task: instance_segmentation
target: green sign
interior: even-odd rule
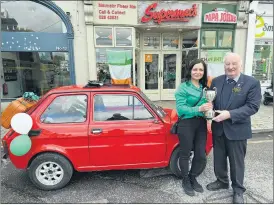
[[[227,52],[228,54],[229,50],[208,50],[207,53],[207,62],[209,63],[213,63],[217,64],[219,63],[223,63],[224,57],[226,54]]]

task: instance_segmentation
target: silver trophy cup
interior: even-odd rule
[[[208,102],[212,102],[215,98],[217,94],[217,88],[215,87],[214,86],[213,90],[209,90],[206,88],[203,89],[204,95]],[[213,120],[211,119],[215,117],[215,112],[212,108],[212,110],[209,110],[205,112],[205,118],[208,120]]]

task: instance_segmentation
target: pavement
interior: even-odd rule
[[[255,133],[265,132],[269,132],[273,131],[273,104],[270,104],[266,106],[261,103],[260,109],[259,110],[255,115],[251,116],[252,132]],[[156,101],[154,103],[162,107],[170,108],[175,109],[176,105],[175,106],[175,101]]]
[[[213,192],[206,190],[205,185],[215,180],[213,168],[213,155],[212,151],[208,157],[206,169],[198,178],[199,183],[201,183],[205,190],[204,193],[196,193],[195,197],[187,196],[183,191],[181,185],[181,181],[173,175],[166,169],[130,170],[102,171],[100,172],[80,173],[76,172],[73,176],[71,181],[67,186],[62,189],[54,191],[42,191],[36,188],[30,181],[25,171],[16,169],[9,160],[1,164],[1,203],[19,203],[29,204],[37,203],[42,204],[46,203],[71,204],[89,203],[87,204],[124,203],[131,203],[136,204],[143,203],[188,204],[186,203],[195,204],[197,203],[202,204],[208,203],[212,204],[228,204],[232,203],[232,189],[224,190]],[[252,139],[248,140],[247,153],[245,163],[245,177],[244,184],[247,190],[244,195],[245,203],[250,204],[273,204],[273,133],[254,134]]]

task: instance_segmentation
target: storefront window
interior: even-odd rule
[[[232,38],[233,32],[231,31],[218,31],[218,47],[232,47]]]
[[[272,65],[273,59],[273,43],[269,44],[265,44],[264,42],[258,42],[260,41],[256,42],[255,43],[254,57],[253,64],[253,69],[252,76],[261,81],[267,81],[271,82],[272,77],[273,73],[273,63]]]
[[[1,20],[2,22],[1,31],[12,32],[37,32],[60,33],[66,33],[67,31],[65,26],[63,22],[59,16],[52,11],[46,7],[40,4],[30,1],[1,1]]]
[[[68,66],[68,52],[2,52],[3,70],[4,79],[9,91],[3,91],[3,98],[16,98],[21,97],[26,92],[33,92],[39,96],[42,96],[52,88],[71,84],[70,74]]]
[[[132,46],[132,28],[115,28],[116,42],[116,46]]]
[[[131,83],[132,81],[133,83],[133,62],[132,49],[126,48],[96,48],[96,62],[97,76],[97,80],[101,81],[105,83],[114,83],[111,81],[116,80],[125,80],[129,79]]]
[[[144,36],[144,49],[159,49],[160,47],[160,34],[149,34],[145,33]]]
[[[189,48],[197,47],[198,43],[198,30],[195,30],[191,31],[183,32],[182,37],[182,49]]]
[[[216,38],[217,36],[216,31],[202,31],[201,39],[202,45],[202,47],[216,47]]]
[[[163,34],[163,49],[178,49],[179,45],[179,34],[174,34],[170,33],[168,34]]]
[[[113,46],[113,28],[109,27],[95,27],[95,42],[96,46]]]

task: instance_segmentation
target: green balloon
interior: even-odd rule
[[[31,148],[31,140],[29,136],[24,134],[18,136],[13,139],[10,145],[10,150],[13,155],[17,156],[21,156],[26,154]]]

